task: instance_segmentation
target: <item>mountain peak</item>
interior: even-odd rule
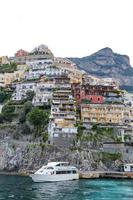
[[[94,56],[94,54],[108,56],[113,56],[114,53],[112,49],[108,47],[104,47],[106,48],[103,48],[97,52],[93,54]]]
[[[99,77],[111,77],[116,78],[116,79],[120,84],[121,86],[132,87],[132,91],[133,89],[133,69],[130,64],[130,59],[127,55],[123,55],[116,53],[114,53],[112,49],[108,47],[106,47],[102,49],[89,56],[88,56],[81,58],[70,58],[70,60],[76,63],[79,68],[85,71],[91,75]]]

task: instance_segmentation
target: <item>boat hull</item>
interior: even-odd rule
[[[49,175],[35,174],[31,174],[30,176],[34,182],[53,182],[62,181],[75,180],[79,179],[79,174],[73,174],[59,175]]]

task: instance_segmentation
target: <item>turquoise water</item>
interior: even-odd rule
[[[6,176],[0,175],[0,200],[129,200],[133,199],[133,180],[103,180],[105,179],[99,180],[88,180],[70,181],[51,183],[33,183],[30,178],[26,177],[12,176]]]

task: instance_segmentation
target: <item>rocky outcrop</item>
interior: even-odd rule
[[[88,56],[81,58],[68,58],[72,61],[75,62],[80,69],[84,70],[88,73],[95,76],[100,77],[111,77],[116,79],[124,89],[133,89],[133,69],[130,64],[130,60],[128,56],[124,55],[121,55],[113,52],[112,49],[108,48],[104,48],[97,52],[89,56]]]
[[[49,161],[67,161],[76,166],[82,171],[104,171],[109,170],[107,169],[113,170],[117,169],[119,165],[123,162],[128,159],[128,162],[133,162],[133,158],[132,155],[128,158],[126,154],[122,154],[123,157],[119,160],[113,160],[108,162],[108,160],[107,159],[105,163],[103,163],[101,155],[102,153],[100,149],[92,149],[87,147],[85,148],[76,148],[78,149],[72,148],[63,148],[65,147],[60,148],[56,146],[50,145],[44,145],[36,140],[36,141],[32,140],[29,136],[24,136],[20,138],[19,139],[19,140],[14,139],[13,134],[14,136],[15,131],[11,126],[9,130],[9,128],[5,128],[0,130],[0,171],[12,172],[27,173],[31,171],[35,171],[39,168],[44,164],[45,164]]]

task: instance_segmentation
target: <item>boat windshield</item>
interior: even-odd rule
[[[60,163],[55,166],[69,166],[69,163]]]
[[[47,167],[46,169],[51,170],[55,169],[52,167]]]

